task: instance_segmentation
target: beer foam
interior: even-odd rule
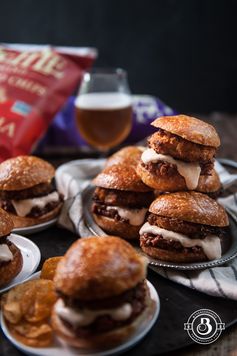
[[[76,107],[80,108],[81,109],[94,109],[92,110],[101,109],[109,110],[125,108],[131,105],[131,97],[129,94],[121,93],[115,92],[117,93],[109,93],[103,92],[105,93],[90,93],[79,95],[76,99],[75,103]]]

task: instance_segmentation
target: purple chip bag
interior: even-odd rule
[[[45,136],[41,141],[37,149],[37,152],[46,151],[53,148],[54,151],[63,147],[70,147],[89,148],[90,146],[83,139],[77,129],[75,115],[75,107],[74,105],[75,97],[70,97],[62,110],[56,115]],[[160,99],[146,95],[135,95],[132,97],[133,113],[133,119],[132,129],[129,135],[123,144],[133,144],[143,139],[147,136],[154,132],[154,128],[150,125],[153,120],[160,116],[175,115],[176,111],[172,109],[161,101]]]

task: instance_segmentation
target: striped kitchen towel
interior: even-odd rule
[[[84,159],[70,162],[59,167],[56,172],[56,180],[59,191],[64,195],[66,199],[59,220],[60,225],[76,233],[82,237],[90,236],[92,234],[84,222],[83,215],[84,192],[91,182],[94,176],[103,170],[105,159]],[[210,295],[237,300],[237,257],[234,260],[221,266],[195,271],[178,271],[167,268],[159,267],[151,267],[158,273],[164,277],[176,282]],[[237,192],[219,200],[219,201],[228,211],[237,222]],[[231,186],[237,179],[236,175],[231,175],[220,163],[216,162],[215,167],[220,176],[221,181],[224,189]]]

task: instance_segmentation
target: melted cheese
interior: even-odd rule
[[[196,246],[200,246],[205,254],[209,260],[217,259],[221,257],[221,245],[219,237],[214,235],[209,235],[202,239],[192,239],[185,235],[175,232],[169,230],[163,229],[155,225],[150,225],[147,221],[140,230],[140,235],[146,233],[150,233],[156,235],[161,235],[164,239],[168,240],[172,240],[179,241],[183,247],[187,247],[188,248]]]
[[[138,226],[144,223],[146,213],[148,209],[144,208],[140,209],[127,209],[116,206],[107,206],[106,209],[109,210],[116,210],[121,218],[127,219],[131,225]]]
[[[12,260],[13,259],[13,255],[9,248],[7,244],[0,244],[0,262],[7,262]]]
[[[55,191],[45,196],[28,199],[20,200],[12,200],[11,202],[15,209],[18,216],[23,217],[24,217],[29,214],[33,207],[37,207],[41,209],[43,209],[48,203],[53,202],[58,202],[59,200],[59,196],[58,192]]]
[[[158,161],[163,161],[176,165],[177,169],[179,173],[185,180],[188,189],[192,190],[197,188],[198,183],[200,175],[201,169],[199,164],[195,162],[196,163],[190,162],[185,162],[178,160],[175,159],[168,155],[159,154],[154,151],[153,149],[149,148],[142,153],[141,160],[146,164],[150,162],[152,162],[156,163]]]
[[[79,311],[69,307],[66,307],[63,300],[59,299],[55,306],[55,310],[58,315],[63,319],[69,322],[70,324],[81,327],[89,325],[99,316],[104,315],[109,315],[113,319],[119,321],[126,320],[131,316],[132,312],[132,308],[131,304],[127,303],[123,304],[117,308],[96,310],[82,309]]]

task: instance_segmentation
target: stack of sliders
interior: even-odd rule
[[[19,156],[17,157],[6,160],[0,164],[0,207],[7,211],[10,215],[13,221],[15,228],[31,226],[39,224],[50,220],[56,217],[59,213],[62,206],[62,198],[57,191],[54,185],[54,181],[55,169],[51,164],[35,156]]]
[[[22,268],[23,262],[23,258],[20,250],[14,243],[9,240],[9,236],[14,226],[12,220],[8,214],[2,209],[0,209],[0,288],[5,286],[14,278],[18,275]]]
[[[183,115],[159,117],[151,124],[158,130],[148,138],[148,148],[142,153],[141,160],[138,166],[137,171],[144,183],[152,188],[162,192],[170,192],[191,190],[195,190],[205,193],[217,194],[220,189],[220,181],[218,175],[214,169],[214,158],[216,151],[220,144],[220,139],[214,127],[198,119]]]
[[[126,239],[139,239],[139,231],[144,222],[149,206],[154,199],[154,194],[153,189],[145,185],[137,174],[136,172],[135,165],[131,164],[119,163],[114,165],[108,166],[95,178],[93,182],[97,187],[95,190],[93,197],[92,212],[95,222],[105,231],[111,234],[115,234]]]
[[[120,344],[133,334],[141,326],[143,321],[148,319],[153,313],[153,302],[146,281],[146,260],[134,250],[130,244],[120,238],[112,237],[90,237],[78,240],[71,246],[58,265],[54,279],[55,287],[58,297],[52,313],[52,326],[57,335],[68,344],[78,348],[91,349],[106,348]]]
[[[223,250],[223,244],[226,228],[229,223],[225,210],[214,200],[202,192],[215,196],[220,191],[220,182],[218,176],[213,167],[216,150],[220,143],[220,139],[214,127],[198,119],[182,115],[168,117],[160,117],[151,124],[158,129],[148,140],[149,147],[142,153],[140,162],[137,168],[138,173],[145,184],[157,190],[161,193],[150,206],[147,221],[140,230],[140,246],[147,255],[161,260],[173,262],[193,262],[217,259],[221,257]]]

